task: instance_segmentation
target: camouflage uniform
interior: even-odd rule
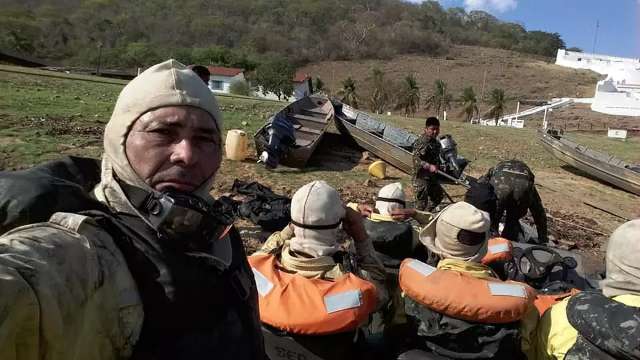
[[[435,138],[423,134],[414,144],[413,161],[414,165],[413,182],[415,198],[415,207],[419,210],[424,210],[431,211],[441,202],[444,196],[444,192],[437,180],[437,175],[430,173],[422,167],[427,163],[440,167],[441,163],[440,158],[441,146],[439,141]]]
[[[547,243],[547,224],[546,213],[534,184],[534,174],[524,162],[516,160],[510,160],[501,162],[491,169],[481,178],[479,182],[489,182],[494,187],[497,199],[496,214],[495,221],[492,221],[492,230],[497,231],[498,223],[506,211],[506,221],[501,236],[511,240],[517,240],[521,230],[519,220],[526,215],[529,209],[535,221],[539,243]]]

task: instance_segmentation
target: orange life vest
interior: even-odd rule
[[[264,254],[256,254],[248,257],[258,287],[260,316],[262,322],[294,334],[317,335],[324,335],[349,331],[355,329],[366,321],[370,313],[374,311],[376,304],[376,289],[373,284],[354,275],[349,273],[333,281],[321,279],[309,279],[297,274],[280,270],[281,266],[274,255]]]
[[[422,305],[436,312],[452,317],[468,321],[494,324],[511,322],[520,320],[525,314],[535,298],[535,290],[526,284],[512,281],[501,281],[497,279],[480,279],[461,272],[450,270],[440,270],[414,259],[405,259],[401,264],[399,278],[400,287],[405,294]]]
[[[534,303],[541,317],[544,313],[544,312],[555,304],[563,300],[568,297],[572,296],[580,292],[580,290],[574,288],[568,292],[560,294],[550,295],[544,295],[540,294],[536,296]]]
[[[512,243],[507,239],[499,237],[495,237],[488,240],[487,253],[482,260],[481,263],[485,265],[500,261],[508,261],[514,258],[512,253],[513,247]]]

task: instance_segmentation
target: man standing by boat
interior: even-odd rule
[[[440,131],[440,123],[437,117],[430,117],[426,119],[424,131],[422,135],[414,144],[413,160],[414,164],[413,180],[415,199],[415,209],[431,211],[442,201],[444,195],[444,191],[437,180],[437,173],[441,165],[440,155],[441,149],[441,145],[437,138]]]

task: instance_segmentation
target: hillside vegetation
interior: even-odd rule
[[[444,9],[437,1],[425,1],[419,4],[396,0],[187,0],[180,1],[160,0],[133,1],[120,0],[0,0],[0,48],[70,64],[96,67],[99,55],[103,66],[127,68],[143,67],[172,56],[186,63],[213,63],[238,66],[251,70],[267,55],[276,55],[297,65],[320,60],[385,59],[401,54],[445,55],[452,44],[477,45],[511,50],[548,57],[554,56],[557,49],[565,45],[559,34],[526,30],[522,25],[500,21],[488,13],[480,11],[467,12],[461,8]]]
[[[409,74],[414,74],[421,95],[420,116],[432,113],[424,110],[425,101],[434,91],[435,80],[443,80],[452,99],[452,109],[447,116],[451,119],[462,119],[460,98],[465,87],[472,87],[477,95],[480,113],[484,114],[489,107],[480,100],[487,100],[488,95],[493,88],[504,89],[507,99],[507,110],[515,112],[517,100],[548,100],[555,97],[592,97],[599,75],[591,71],[570,69],[563,67],[513,51],[469,46],[453,46],[447,56],[433,57],[414,55],[397,56],[389,60],[327,61],[307,65],[301,70],[314,76],[321,78],[328,92],[335,95],[343,86],[342,81],[350,76],[356,83],[356,90],[365,108],[372,89],[372,74],[374,68],[383,71],[387,81],[384,86],[391,87]],[[393,106],[389,106],[386,110],[395,112]]]

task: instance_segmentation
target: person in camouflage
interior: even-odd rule
[[[439,134],[440,128],[439,120],[435,117],[426,118],[424,131],[422,135],[414,144],[413,160],[414,164],[413,181],[415,200],[415,208],[424,211],[424,210],[431,211],[441,202],[444,196],[444,191],[437,180],[437,172],[441,164],[440,156],[441,146],[437,138]]]
[[[499,222],[506,211],[506,220],[501,236],[513,241],[518,241],[518,235],[521,231],[519,220],[526,215],[529,209],[533,216],[538,234],[538,243],[543,244],[548,242],[546,213],[534,184],[535,178],[533,172],[524,162],[517,160],[507,160],[499,163],[488,171],[478,182],[489,183],[493,186],[497,199],[495,217],[492,221],[492,230],[497,231]]]

